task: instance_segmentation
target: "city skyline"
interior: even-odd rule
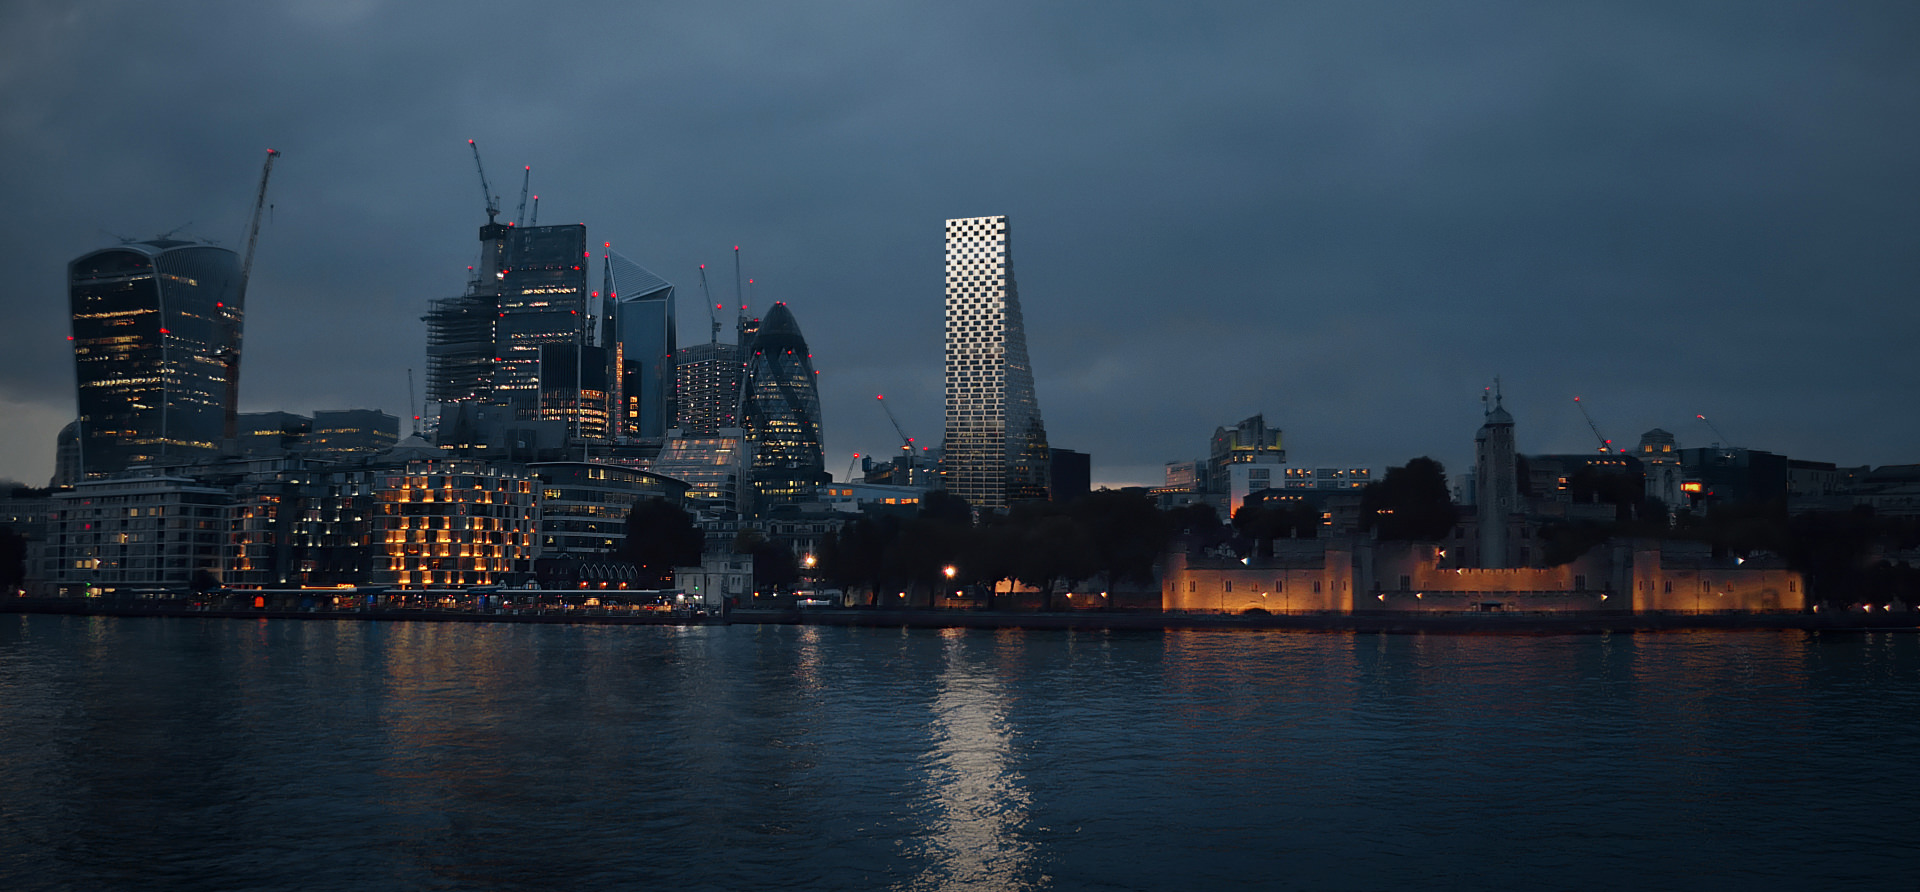
[[[491,66],[451,51],[486,20],[367,5],[326,10],[269,6],[229,15],[12,8],[3,163],[23,176],[1,251],[13,272],[0,405],[12,421],[0,447],[0,475],[39,485],[51,474],[55,433],[75,415],[63,280],[67,261],[172,228],[239,250],[264,149],[280,149],[250,294],[240,412],[370,407],[408,418],[407,369],[422,375],[426,302],[460,292],[484,216],[466,139],[477,138],[508,209],[511,168],[527,163],[547,223],[574,223],[683,289],[741,243],[755,315],[781,299],[805,315],[820,375],[829,469],[856,453],[885,453],[896,438],[871,395],[884,391],[906,430],[929,442],[940,421],[940,260],[923,235],[934,220],[1002,212],[1021,220],[1026,322],[1052,442],[1093,454],[1095,484],[1156,484],[1164,462],[1196,458],[1219,421],[1261,413],[1287,431],[1294,463],[1386,467],[1425,453],[1466,470],[1482,383],[1501,373],[1524,452],[1591,450],[1576,394],[1617,444],[1662,427],[1688,448],[1721,439],[1694,414],[1707,414],[1734,444],[1843,465],[1910,462],[1920,429],[1903,351],[1920,322],[1911,300],[1917,175],[1903,159],[1920,115],[1909,9],[1680,8],[1553,11],[1486,5],[1391,10],[1115,10],[1099,19],[1025,8],[1000,17],[954,11],[763,8],[743,18],[684,11],[614,15],[592,35],[527,35],[533,65],[490,94]],[[595,45],[645,32],[663,37],[659,56],[602,68]],[[575,139],[546,124],[618,101],[611,132]],[[683,313],[681,344],[706,343],[704,313]],[[713,283],[715,302],[734,303],[731,284]],[[954,73],[984,51],[993,64]]]

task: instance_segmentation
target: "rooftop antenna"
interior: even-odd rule
[[[523,177],[523,186],[516,213],[516,226],[526,222],[527,202],[531,168],[529,164],[524,170]]]

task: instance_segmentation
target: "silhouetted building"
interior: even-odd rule
[[[1005,216],[950,219],[946,221],[945,360],[945,434],[942,477],[947,490],[982,511],[999,510],[1016,501],[1046,499],[1048,492],[1048,444],[1035,390],[1011,256],[1009,223]]]
[[[242,413],[237,417],[236,434],[238,452],[244,456],[269,456],[285,454],[296,449],[312,431],[313,419],[293,413],[273,411],[253,413]]]
[[[539,416],[542,420],[563,422],[572,436],[593,439],[609,437],[609,363],[606,349],[598,347],[580,347],[565,343],[551,343],[542,346],[539,385],[540,402]]]
[[[776,303],[762,322],[748,347],[741,405],[741,427],[753,444],[752,477],[757,511],[768,511],[779,505],[808,500],[816,486],[831,481],[824,467],[821,427],[821,411],[816,378],[808,348],[790,309],[783,303]]]
[[[1056,502],[1069,502],[1091,492],[1090,456],[1086,453],[1055,447],[1049,447],[1049,462],[1050,500]]]
[[[226,378],[240,338],[240,269],[237,255],[228,249],[163,238],[91,252],[69,263],[68,271],[72,336],[78,392],[81,475],[95,477],[117,473],[132,465],[164,459],[187,459],[218,454],[234,392]]]
[[[1778,504],[1778,510],[1784,514],[1788,487],[1788,459],[1784,456],[1758,450],[1715,446],[1705,448],[1677,449],[1685,476],[1682,486],[1697,504],[1726,503]]]
[[[371,455],[393,448],[399,441],[399,419],[381,410],[352,409],[348,410],[319,410],[314,413],[309,434],[302,438],[309,454],[338,458],[354,455]]]

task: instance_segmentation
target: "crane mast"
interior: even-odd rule
[[[711,331],[711,344],[717,344],[721,326],[714,311],[719,309],[718,305],[713,305],[709,311]],[[706,274],[706,264],[699,264],[701,286],[704,299],[711,305],[711,297]]]
[[[476,140],[470,139],[469,144],[473,153],[483,192],[483,200],[490,225],[494,223],[499,211],[498,198],[494,196],[486,176]]]
[[[256,203],[250,223],[237,291],[231,307],[225,307],[224,320],[227,324],[226,342],[222,347],[226,385],[222,436],[227,443],[236,440],[238,435],[237,424],[238,387],[241,351],[241,324],[244,317],[244,303],[256,250],[261,219],[266,203],[267,188],[274,163],[280,154],[277,150],[268,149],[256,195]]]
[[[1605,454],[1612,454],[1614,450],[1612,441],[1602,434],[1579,396],[1575,396],[1574,402],[1599,443],[1598,452]]]
[[[882,406],[894,428],[903,441],[903,450],[911,456],[914,448],[914,440],[906,434],[889,407],[884,401],[884,395],[876,395],[876,399]]]
[[[1696,414],[1696,418],[1706,424],[1714,433],[1719,439],[1719,445],[1727,449],[1733,449],[1737,448],[1733,444],[1709,418],[1703,414]]]
[[[526,216],[528,191],[530,183],[530,176],[531,166],[527,165],[523,174],[523,186],[516,213],[516,226],[526,225],[527,220]]]

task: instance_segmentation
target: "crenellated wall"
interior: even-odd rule
[[[1666,611],[1697,612],[1734,611],[1797,611],[1805,609],[1805,580],[1796,571],[1776,566],[1725,566],[1723,561],[1680,555],[1664,555],[1658,541],[1636,542],[1633,550],[1632,597],[1635,612]]]
[[[1697,554],[1663,555],[1659,542],[1622,543],[1598,547],[1566,566],[1488,569],[1448,566],[1454,560],[1437,545],[1336,540],[1295,543],[1276,556],[1252,558],[1192,557],[1177,552],[1167,557],[1161,588],[1162,609],[1195,612],[1384,612],[1537,611],[1555,612],[1702,611],[1797,611],[1805,608],[1804,580],[1792,570],[1750,562],[1734,566]]]
[[[1353,609],[1354,582],[1352,551],[1329,543],[1319,555],[1292,559],[1266,559],[1244,563],[1232,558],[1191,558],[1179,551],[1168,556],[1162,578],[1162,605],[1164,610],[1241,613],[1258,608],[1273,613],[1296,612],[1349,612]]]

